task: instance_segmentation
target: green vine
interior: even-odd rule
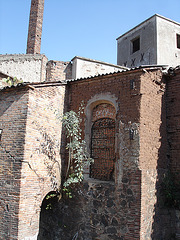
[[[62,188],[63,191],[67,197],[72,198],[72,189],[83,181],[83,173],[85,165],[89,164],[94,161],[93,160],[90,156],[87,150],[86,143],[82,138],[82,131],[80,127],[80,124],[82,120],[81,115],[84,111],[83,103],[82,103],[79,108],[78,114],[77,112],[71,111],[65,113],[62,118],[62,124],[65,130],[68,142],[67,146],[66,147],[68,150],[68,156],[69,154],[67,168],[64,182]]]
[[[23,81],[17,79],[16,77],[12,78],[8,77],[9,78],[4,78],[2,79],[7,85],[11,87],[11,86],[15,86],[19,83],[22,83]]]

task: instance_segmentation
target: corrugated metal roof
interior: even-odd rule
[[[118,74],[122,73],[121,74],[135,71],[139,71],[144,69],[149,70],[153,70],[160,69],[164,71],[164,69],[167,73],[168,65],[144,65],[137,67],[128,69],[126,70],[111,72],[113,73],[100,74],[93,76],[81,78],[75,79],[64,80],[68,83],[69,82],[79,81],[82,80],[86,80],[91,79],[96,77],[100,77],[114,75]]]
[[[87,80],[100,77],[106,76],[106,77],[108,76],[120,74],[129,73],[136,71],[143,71],[152,70],[156,70],[160,69],[162,72],[167,74],[168,72],[168,66],[166,65],[146,65],[142,66],[141,66],[133,68],[127,70],[119,71],[111,72],[113,73],[100,74],[93,76],[83,78],[75,79],[71,79],[59,81],[47,82],[36,82],[32,83],[28,82],[18,83],[17,85],[13,86],[6,86],[0,87],[0,91],[7,89],[11,89],[21,87],[29,87],[33,89],[37,87],[57,86],[64,85],[65,85],[70,82],[75,82],[83,80]],[[177,68],[173,68],[173,70],[179,70],[180,68],[180,66],[175,67]],[[171,69],[172,71],[172,68]]]

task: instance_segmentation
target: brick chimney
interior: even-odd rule
[[[43,20],[44,4],[44,0],[31,0],[31,6],[29,24],[28,35],[27,48],[26,53],[29,54],[40,54],[41,44],[42,26]]]

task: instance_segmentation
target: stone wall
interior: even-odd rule
[[[134,177],[131,181],[135,183],[134,193],[139,196],[139,203],[137,199],[134,207],[137,211],[134,216],[133,210],[129,205],[125,205],[123,210],[127,213],[126,226],[126,232],[119,234],[126,239],[131,239],[132,235],[136,239],[150,239],[162,235],[167,239],[174,233],[174,228],[163,227],[163,220],[159,226],[159,218],[166,215],[164,210],[159,210],[160,203],[159,190],[163,175],[167,171],[168,165],[167,151],[168,153],[166,130],[166,116],[165,93],[165,85],[162,72],[158,69],[150,70],[136,70],[129,72],[124,72],[101,77],[101,76],[90,79],[83,79],[79,81],[74,81],[69,83],[70,87],[70,109],[77,111],[81,101],[85,101],[85,106],[89,106],[89,108],[86,107],[86,114],[83,119],[82,129],[85,124],[84,134],[91,150],[91,133],[91,129],[93,122],[93,108],[101,103],[110,103],[116,108],[116,137],[115,150],[116,154],[115,167],[115,180],[117,191],[125,187],[123,181],[124,178],[129,179],[129,176]],[[164,218],[169,227],[175,219],[171,217]],[[135,221],[139,222],[139,228],[133,224],[135,223],[133,219],[135,215],[140,219]],[[129,217],[133,221],[127,220]],[[138,171],[138,175],[134,174]]]
[[[135,70],[135,71],[123,73],[115,73],[106,77],[105,76],[101,76],[86,80],[74,81],[69,83],[70,109],[77,111],[82,99],[87,107],[85,108],[86,115],[84,115],[82,124],[83,134],[89,142],[89,148],[91,149],[90,142],[91,144],[91,130],[87,127],[91,128],[92,124],[88,123],[91,121],[93,114],[93,109],[100,104],[107,103],[112,104],[116,110],[116,125],[115,129],[116,137],[115,151],[116,155],[115,166],[115,195],[114,195],[118,210],[117,211],[119,215],[117,226],[110,230],[114,231],[114,238],[119,237],[116,239],[140,239],[140,233],[141,191],[141,172],[138,166],[139,156],[139,141],[138,126],[140,113],[139,111],[140,107],[141,95],[139,94],[140,90],[140,77],[142,73],[142,70]],[[130,138],[130,128],[136,128],[135,134],[132,140]],[[136,88],[131,89],[131,80],[136,81]],[[101,239],[101,234],[94,229],[97,239]],[[103,234],[106,234],[107,239],[110,239],[107,232],[104,230]],[[101,202],[106,202],[106,198],[102,197]],[[107,218],[111,219],[111,218],[107,213]],[[126,193],[128,192],[131,196],[131,197]],[[105,209],[103,215],[106,211]]]
[[[138,229],[139,231],[139,216],[136,208],[134,208],[138,201],[140,196],[137,194],[136,181],[139,177],[136,173],[132,175],[128,172],[127,178],[123,179],[124,184],[122,189],[116,189],[114,182],[108,181],[105,182],[91,179],[85,180],[82,187],[73,195],[73,199],[61,199],[60,202],[56,201],[52,201],[52,208],[48,209],[42,208],[41,215],[40,230],[38,240],[46,239],[47,240],[55,239],[70,240],[74,239],[85,240],[110,240],[139,239]],[[127,206],[133,209],[131,217],[127,210]],[[126,232],[126,238],[123,237]],[[137,179],[135,180],[136,175]]]
[[[33,54],[29,54],[23,55],[25,54],[21,54],[17,55],[0,55],[0,71],[5,74],[9,75],[13,77],[17,77],[17,79],[21,80],[24,82],[40,82],[45,81],[46,77],[46,70],[47,58],[43,55],[38,54],[34,55]]]
[[[158,239],[169,240],[175,232],[179,234],[179,227],[178,212],[175,216],[175,211],[164,208],[161,203],[161,184],[163,177],[169,166],[168,147],[166,132],[166,109],[167,113],[168,139],[170,150],[171,167],[174,172],[178,167],[178,104],[179,96],[178,92],[179,70],[175,70],[176,76],[167,80],[167,89],[165,85],[163,75],[160,69],[150,69],[146,68],[117,73],[78,80],[71,80],[66,85],[56,82],[33,83],[5,89],[1,91],[0,127],[3,131],[0,144],[1,174],[0,183],[2,187],[2,194],[0,200],[1,221],[0,228],[3,238],[25,240],[28,236],[30,240],[36,238],[38,234],[40,207],[42,208],[39,238],[56,239],[71,239],[77,236],[81,239],[94,240],[102,239],[139,240]],[[85,111],[82,115],[82,136],[86,139],[89,151],[91,151],[92,124],[100,119],[109,118],[115,120],[115,138],[114,181],[101,181],[89,177],[90,169],[85,169],[85,181],[73,199],[54,201],[55,209],[49,209],[43,206],[49,192],[56,191],[61,182],[61,164],[63,174],[65,167],[65,143],[61,136],[61,123],[58,119],[56,113],[63,114],[64,108],[78,112],[81,101],[84,101]],[[167,90],[167,101],[165,101],[165,90]]]

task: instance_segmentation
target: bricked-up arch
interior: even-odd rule
[[[115,151],[115,117],[116,111],[114,107],[110,104],[106,103],[102,103],[98,105],[93,109],[92,118],[93,123],[91,135],[91,155],[94,159],[94,163],[91,166],[90,173],[90,177],[102,180],[112,180],[113,178],[114,173]]]
[[[115,153],[115,122],[113,119],[107,118],[97,120],[93,125],[92,130],[92,138],[91,153],[93,160],[94,158],[94,162],[91,166],[91,170],[90,173],[91,177],[102,180],[112,180],[113,178],[114,169]]]
[[[114,107],[112,107],[114,106],[108,103],[100,103],[102,104],[98,104],[95,108],[94,106],[92,115],[92,121],[94,122],[99,119],[102,118],[110,118],[115,119],[116,113],[116,111]]]

